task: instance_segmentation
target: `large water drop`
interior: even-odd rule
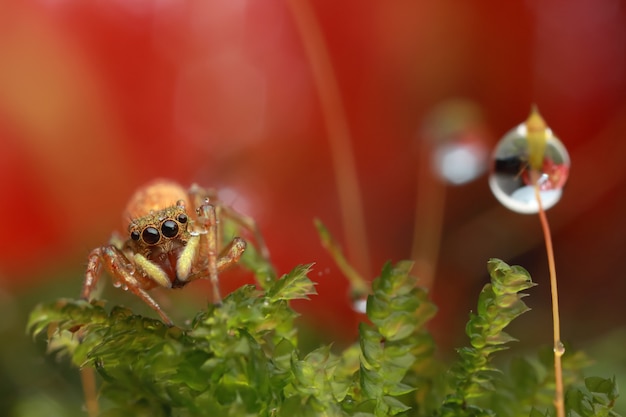
[[[513,211],[525,214],[532,214],[540,211],[535,191],[535,185],[539,186],[539,192],[542,208],[546,210],[552,207],[560,200],[563,188],[567,180],[570,166],[570,160],[568,152],[559,139],[555,137],[536,110],[533,110],[528,120],[508,132],[499,142],[496,146],[493,156],[489,185],[494,195],[504,206]]]

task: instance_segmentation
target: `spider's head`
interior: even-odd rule
[[[186,211],[188,200],[187,191],[178,184],[168,180],[158,179],[137,190],[128,203],[124,215],[127,222],[130,241],[135,248],[146,248],[159,246],[166,251],[171,247],[168,243],[175,239],[185,241],[189,238],[187,230],[190,219]]]
[[[152,212],[142,217],[132,220],[129,225],[129,236],[131,240],[136,242],[141,246],[153,246],[162,245],[169,241],[176,239],[187,240],[189,219],[186,210],[184,200],[179,200],[175,206],[168,207],[164,209]]]

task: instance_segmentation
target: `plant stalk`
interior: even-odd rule
[[[565,417],[564,400],[564,393],[561,358],[565,351],[560,335],[560,325],[557,284],[556,271],[552,241],[549,223],[542,205],[538,181],[534,181],[535,186],[535,194],[539,210],[538,212],[544,236],[548,261],[550,279],[552,303],[553,329],[554,347],[553,346],[554,356],[555,382],[555,397],[554,401],[557,417]],[[535,171],[531,172],[537,176]]]
[[[446,195],[446,185],[433,174],[431,159],[433,149],[427,140],[422,139],[420,143],[419,158],[417,165],[416,191],[417,197],[414,219],[413,241],[412,245],[411,258],[415,263],[413,271],[419,278],[418,284],[425,289],[431,291],[434,284],[442,237]]]
[[[321,240],[322,245],[329,253],[344,276],[348,279],[350,286],[350,291],[353,301],[366,297],[370,292],[370,285],[352,266],[344,256],[340,246],[327,229],[319,219],[315,219],[314,222]]]
[[[321,108],[328,135],[331,154],[337,184],[344,236],[352,263],[362,275],[369,276],[370,272],[369,248],[368,248],[362,197],[359,185],[350,131],[343,103],[329,53],[318,22],[310,3],[306,0],[286,0],[285,2],[293,18],[311,67],[313,77],[320,100]]]
[[[80,375],[84,393],[85,399],[85,405],[88,417],[97,417],[99,414],[99,408],[96,391],[96,384],[94,370],[93,368],[86,366],[80,369]]]

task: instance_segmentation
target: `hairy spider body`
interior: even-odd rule
[[[174,324],[147,291],[155,287],[180,288],[194,280],[207,278],[211,280],[214,303],[221,303],[218,282],[218,274],[238,262],[246,247],[246,242],[237,236],[220,252],[218,216],[225,215],[254,232],[262,253],[268,255],[254,221],[219,203],[214,192],[194,185],[188,190],[173,182],[158,180],[140,189],[134,194],[126,208],[125,215],[129,219],[127,239],[114,234],[109,244],[92,250],[89,256],[81,297],[88,300],[97,283],[103,268],[109,273],[115,286],[132,292],[153,308],[168,325]]]

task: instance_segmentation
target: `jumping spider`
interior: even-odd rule
[[[81,297],[88,301],[104,267],[111,276],[115,286],[131,291],[157,312],[166,324],[173,325],[171,320],[147,291],[155,287],[180,288],[194,280],[209,278],[212,285],[213,301],[219,305],[221,301],[218,282],[218,274],[238,262],[246,247],[246,243],[241,237],[234,237],[228,245],[220,251],[221,238],[220,217],[226,216],[253,232],[262,255],[267,258],[269,253],[253,220],[238,213],[218,201],[214,191],[194,185],[188,190],[170,181],[158,180],[138,190],[127,205],[125,216],[130,219],[126,240],[114,233],[109,244],[92,250],[89,256]]]

